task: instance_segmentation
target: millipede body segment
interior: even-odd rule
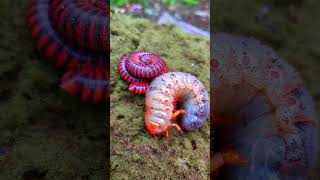
[[[213,133],[211,134],[214,151],[218,152],[225,147],[231,146],[249,163],[225,172],[225,178],[234,179],[241,177],[245,179],[302,179],[306,178],[310,169],[314,166],[318,149],[317,142],[319,129],[315,126],[318,122],[313,102],[296,70],[282,59],[269,47],[252,38],[248,38],[224,33],[218,33],[213,36],[211,51],[211,103],[212,111],[211,116]],[[212,167],[214,172],[216,167]]]
[[[36,45],[41,54],[49,60],[54,60],[57,66],[62,66],[66,65],[68,67],[67,72],[62,79],[61,87],[66,91],[72,94],[82,93],[82,99],[87,102],[91,97],[96,103],[104,99],[108,99],[109,77],[109,24],[110,20],[109,15],[109,1],[105,0],[31,0],[30,5],[27,22]]]
[[[181,127],[186,130],[195,130],[201,127],[204,123],[209,113],[209,96],[204,86],[197,78],[190,74],[182,72],[169,72],[155,78],[151,83],[146,93],[145,102],[146,107],[145,116],[145,124],[150,133],[155,135],[156,134],[166,133],[168,136],[168,132],[171,127],[175,127],[179,130],[181,130],[179,125],[173,122],[174,118],[180,114],[182,114]],[[180,103],[182,109],[176,109],[175,106],[176,102]]]
[[[118,69],[122,78],[129,83],[129,90],[137,94],[145,94],[150,83],[154,78],[168,71],[167,67],[163,59],[153,53],[144,51],[136,51],[130,54],[122,56],[118,65]]]

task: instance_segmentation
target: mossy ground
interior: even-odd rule
[[[216,0],[211,3],[211,29],[213,33],[220,32],[229,32],[249,37],[253,37],[270,45],[281,57],[287,61],[297,69],[303,79],[306,86],[315,101],[318,114],[320,110],[320,45],[319,47],[320,38],[319,34],[320,30],[320,5],[319,1],[313,0],[300,1],[280,0],[275,0],[271,1],[267,0],[254,1],[250,0],[241,0],[237,1],[231,0]],[[256,16],[264,5],[271,5],[272,7],[270,12],[266,17],[267,20],[257,20]],[[320,162],[318,168],[315,172],[319,172],[320,166]],[[317,173],[319,178],[320,173]]]
[[[126,16],[112,15],[111,18],[111,83],[111,111],[110,115],[111,151],[111,175],[112,179],[152,179],[156,178],[161,179],[167,178],[178,179],[207,179],[209,175],[209,121],[207,120],[204,126],[197,131],[190,132],[186,132],[181,135],[173,127],[170,131],[169,143],[168,147],[164,137],[159,137],[155,142],[153,137],[146,129],[144,123],[144,96],[131,93],[128,89],[128,83],[121,79],[117,67],[121,55],[130,53],[137,50],[142,50],[154,52],[160,55],[165,60],[170,71],[179,71],[188,72],[194,75],[205,84],[207,90],[209,90],[210,68],[210,62],[209,41],[200,37],[191,36],[182,32],[171,25],[156,25],[144,19],[134,19]]]
[[[106,116],[107,112],[105,107],[82,103],[78,97],[71,97],[63,92],[59,87],[59,80],[64,70],[58,70],[38,54],[31,39],[31,35],[26,26],[27,9],[29,1],[7,0],[1,0],[0,5],[0,117],[0,179],[104,179],[106,175],[105,165],[107,161],[105,152],[107,147],[106,125]]]

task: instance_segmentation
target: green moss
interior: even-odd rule
[[[204,179],[208,178],[209,172],[209,163],[208,159],[209,153],[209,124],[208,120],[203,128],[193,132],[186,132],[181,135],[173,127],[170,131],[169,142],[169,146],[166,145],[165,137],[159,136],[155,142],[153,137],[146,129],[144,123],[144,96],[132,94],[128,89],[128,83],[121,79],[117,67],[121,55],[130,53],[137,50],[144,50],[154,52],[164,58],[170,71],[179,71],[188,72],[194,75],[205,84],[206,88],[209,89],[209,54],[209,41],[200,37],[194,37],[180,31],[172,25],[157,25],[143,19],[134,19],[126,16],[112,15],[111,20],[111,114],[110,122],[111,130],[111,156],[112,170],[111,174],[113,179],[126,179],[125,174],[134,179],[151,179],[157,177],[161,178],[192,179]]]

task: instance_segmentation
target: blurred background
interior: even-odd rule
[[[73,97],[63,92],[59,86],[61,77],[64,73],[63,69],[56,68],[53,63],[40,56],[31,37],[31,33],[26,25],[27,14],[30,0],[1,0],[0,5],[0,108],[0,180],[6,180],[23,179],[27,180],[50,179],[105,179],[107,171],[106,164],[108,160],[106,153],[108,147],[107,134],[108,125],[106,118],[109,111],[103,105],[99,106],[91,103],[84,104],[79,97]]]
[[[172,23],[187,32],[204,36],[209,37],[209,26],[210,14],[209,10],[210,6],[210,1],[204,0],[141,0],[110,0],[111,10],[116,13],[129,15],[135,17],[146,18],[154,22],[159,24],[166,23]]]
[[[303,1],[299,0],[242,0],[235,1],[231,0],[216,0],[211,2],[211,21],[210,28],[212,33],[225,32],[236,34],[248,37],[253,37],[273,48],[278,54],[298,71],[304,81],[304,83],[315,102],[318,113],[320,112],[320,48],[319,44],[320,38],[319,34],[320,30],[320,1],[314,0],[307,0]],[[313,172],[310,179],[319,179],[320,163]]]

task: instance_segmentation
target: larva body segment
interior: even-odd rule
[[[251,38],[247,38],[223,33],[218,33],[213,36],[211,51],[212,56],[211,61],[211,99],[212,115],[211,119],[215,120],[213,129],[215,130],[214,138],[212,143],[216,151],[222,150],[224,146],[233,146],[243,157],[249,161],[248,165],[238,167],[229,171],[226,178],[233,179],[297,179],[306,178],[310,169],[314,166],[318,147],[317,145],[319,128],[313,126],[318,122],[313,102],[296,70],[286,62],[279,57],[271,48]]]
[[[147,128],[151,134],[159,134],[165,132],[167,132],[173,123],[171,122],[172,118],[175,108],[175,103],[178,102],[182,104],[182,108],[187,112],[182,116],[181,125],[185,130],[195,130],[201,127],[204,123],[208,115],[209,111],[209,97],[207,92],[203,84],[193,76],[187,73],[181,72],[169,72],[155,78],[151,83],[146,93],[145,102],[146,106],[145,119],[145,123]]]
[[[65,91],[71,94],[76,94],[81,93],[83,102],[91,99],[96,103],[108,100],[109,68],[109,1],[105,0],[90,1],[84,0],[30,0],[30,5],[28,13],[27,24],[31,32],[32,37],[35,42],[37,48],[44,57],[49,60],[54,60],[56,65],[60,67],[66,65],[68,66],[67,72],[62,79],[61,86]]]

